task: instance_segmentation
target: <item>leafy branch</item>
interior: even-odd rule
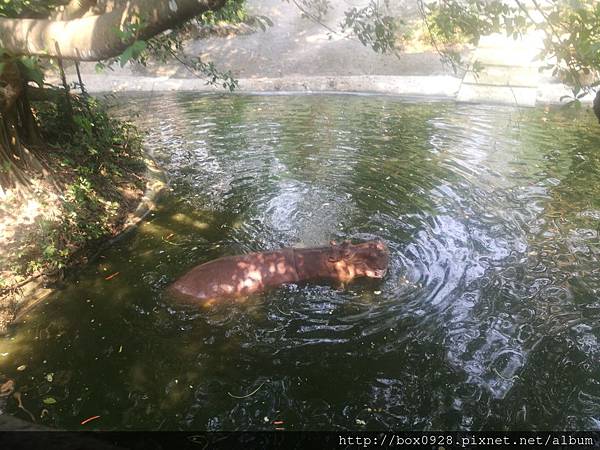
[[[444,61],[450,63],[455,70],[461,65],[460,56],[457,52],[449,51],[441,47],[440,42],[447,45],[466,43],[476,45],[481,37],[488,34],[502,32],[516,40],[532,29],[539,30],[544,33],[543,48],[537,59],[551,62],[543,66],[540,70],[552,70],[552,75],[560,79],[572,88],[572,100],[577,100],[600,84],[597,79],[600,68],[600,9],[591,2],[585,2],[578,0],[556,0],[542,4],[536,0],[532,0],[532,5],[528,8],[519,0],[515,0],[516,7],[502,0],[485,1],[481,0],[438,0],[425,4],[423,0],[419,0],[419,8],[428,30],[433,45]],[[539,14],[543,20],[535,20],[533,12]]]
[[[106,61],[96,63],[96,70],[102,70],[110,67],[118,62],[121,67],[128,63],[138,63],[146,67],[150,58],[153,57],[164,63],[171,57],[183,65],[190,73],[199,78],[206,78],[207,84],[215,86],[219,85],[232,91],[239,85],[230,70],[225,72],[218,70],[212,62],[203,62],[200,57],[192,58],[186,57],[183,52],[183,41],[182,34],[185,30],[185,24],[154,37],[147,41],[135,39],[145,22],[139,18],[124,26],[123,30],[116,31],[125,43],[135,38],[131,45],[126,48],[121,55]],[[214,21],[214,14],[210,14],[210,21]]]

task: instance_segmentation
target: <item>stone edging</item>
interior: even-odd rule
[[[306,92],[369,93],[401,95],[428,96],[448,98],[454,98],[461,84],[460,78],[447,75],[429,76],[366,76],[291,76],[279,78],[238,78],[239,85],[235,92]],[[138,91],[142,92],[163,91],[180,91],[213,92],[222,93],[227,92],[220,85],[216,86],[207,85],[205,79],[193,78],[174,78],[166,77],[118,75],[86,74],[86,88],[90,93]]]
[[[128,215],[123,229],[119,234],[108,241],[101,250],[119,240],[125,235],[137,227],[142,220],[152,211],[156,208],[157,204],[161,197],[166,191],[168,186],[168,182],[165,173],[157,164],[150,152],[146,151],[146,157],[144,160],[147,168],[146,173],[146,188],[138,206],[133,212]]]

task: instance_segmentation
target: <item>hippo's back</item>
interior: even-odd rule
[[[269,287],[297,281],[298,279],[294,264],[293,249],[284,249],[276,251],[224,257],[196,266],[173,283],[169,288],[173,294],[191,300],[207,301],[212,299],[243,296],[262,291]]]

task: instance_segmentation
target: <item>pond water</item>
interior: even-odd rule
[[[84,427],[107,429],[260,430],[284,429],[600,429],[600,130],[589,110],[535,109],[415,101],[373,96],[282,95],[270,96],[176,94],[123,97],[117,113],[136,118],[148,132],[146,142],[170,176],[172,191],[146,222],[74,276],[0,342],[0,373],[15,378],[26,408],[47,425],[77,430],[88,416],[102,416]],[[391,266],[385,279],[356,281],[345,290],[324,284],[290,285],[237,302],[228,301],[211,308],[183,309],[163,294],[164,287],[193,266],[220,256],[291,246],[319,246],[333,239],[361,240],[382,238],[391,249]],[[11,402],[5,409],[24,418],[28,417]]]

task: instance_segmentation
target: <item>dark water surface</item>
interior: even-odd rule
[[[173,192],[149,221],[86,267],[0,342],[0,372],[16,379],[26,405],[46,425],[78,429],[87,416],[102,416],[85,426],[107,429],[330,429],[600,429],[600,130],[589,112],[411,102],[393,98],[362,96],[208,96],[178,95],[124,98],[119,114],[140,114],[139,123],[148,129],[147,142],[171,177]],[[193,310],[178,308],[162,294],[164,287],[192,266],[220,256],[288,246],[318,246],[332,239],[364,240],[377,237],[386,241],[391,251],[391,267],[384,281],[356,281],[345,292],[328,285],[292,285],[240,302]],[[7,409],[26,418],[11,402]]]

